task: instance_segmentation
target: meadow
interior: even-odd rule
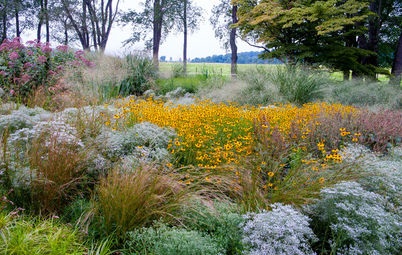
[[[72,51],[66,48],[53,49],[48,45],[35,42],[27,44],[15,40],[0,44],[1,105],[0,110],[0,254],[190,254],[399,254],[402,250],[402,87],[391,86],[385,81],[354,80],[345,82],[325,71],[319,71],[303,66],[240,65],[238,77],[229,77],[230,65],[189,64],[187,76],[178,64],[162,63],[158,72],[149,59],[137,55],[118,58]]]

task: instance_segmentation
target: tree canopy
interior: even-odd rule
[[[305,0],[232,0],[239,5],[238,13],[239,21],[237,25],[241,31],[243,35],[253,35],[261,43],[265,45],[266,50],[263,56],[269,58],[278,58],[289,63],[300,62],[316,65],[324,65],[331,68],[343,71],[346,78],[350,69],[354,75],[367,75],[372,76],[379,71],[377,63],[363,60],[378,54],[373,47],[363,47],[363,40],[369,31],[374,31],[368,25],[370,20],[382,16],[373,12],[371,6],[377,0],[331,0],[327,1]],[[393,3],[386,3],[392,6]]]

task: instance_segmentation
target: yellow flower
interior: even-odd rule
[[[318,182],[321,184],[323,184],[325,182],[325,178],[324,177],[320,177],[322,178],[319,178]]]
[[[268,172],[268,176],[271,177],[275,176],[274,175],[274,172]]]

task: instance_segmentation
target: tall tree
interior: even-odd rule
[[[95,0],[85,0],[85,4],[87,5],[92,26],[92,31],[95,50],[99,48],[104,53],[108,41],[111,29],[117,15],[119,6],[120,0],[116,0],[115,5],[113,4],[113,0],[102,0],[99,2]]]
[[[152,55],[154,66],[159,67],[159,49],[162,42],[175,26],[174,22],[178,20],[179,7],[181,6],[178,1],[183,1],[181,0],[146,0],[142,4],[142,11],[138,12],[134,10],[130,10],[124,13],[121,18],[121,22],[124,24],[133,24],[133,30],[132,37],[125,41],[125,44],[135,43],[141,40],[146,40],[146,48],[152,48]],[[150,30],[153,36],[149,39]]]
[[[199,27],[199,22],[201,19],[201,8],[194,5],[191,1],[187,0],[182,0],[176,3],[180,4],[177,9],[177,16],[179,17],[178,22],[176,22],[177,26],[177,30],[183,31],[183,73],[186,74],[187,72],[187,56],[188,34],[189,32],[193,32],[195,30]]]
[[[218,4],[213,7],[212,11],[212,15],[210,18],[210,22],[214,28],[215,32],[215,36],[222,42],[225,49],[230,48],[231,52],[231,75],[236,77],[237,71],[237,64],[238,56],[236,40],[237,36],[237,28],[232,26],[238,22],[237,15],[237,8],[238,8],[236,3],[231,4],[231,0],[221,0]]]
[[[70,21],[73,28],[79,39],[81,45],[84,50],[90,50],[90,33],[88,28],[87,7],[84,0],[80,2],[69,0],[61,0],[64,9],[66,14]]]
[[[402,30],[401,32],[398,43],[395,53],[392,69],[391,83],[400,86],[402,77],[401,78],[402,74]]]
[[[50,34],[49,15],[48,0],[38,0],[39,7],[40,9],[38,15],[37,37],[37,41],[41,41],[42,32],[42,28],[43,24],[45,24],[46,36],[46,42],[50,42]]]
[[[361,25],[367,20],[370,15],[368,1],[345,0],[307,1],[291,0],[287,1],[273,0],[252,1],[246,0],[234,0],[239,6],[238,15],[239,19],[238,26],[244,34],[253,33],[257,36],[259,41],[265,44],[266,51],[263,56],[280,58],[288,62],[302,62],[318,65],[322,64],[344,72],[345,77],[349,77],[349,70],[358,74],[372,74],[375,70],[375,66],[361,64],[360,59],[376,54],[369,50],[358,48],[358,43],[356,38],[365,33],[365,27]]]

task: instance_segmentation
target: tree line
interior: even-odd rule
[[[222,44],[231,54],[231,71],[234,76],[237,71],[238,56],[236,41],[241,40],[262,50],[261,58],[269,59],[276,58],[288,64],[301,63],[316,66],[322,66],[343,72],[345,80],[351,77],[366,77],[375,79],[376,75],[380,73],[390,74],[394,81],[399,82],[402,71],[402,2],[398,0],[331,0],[325,1],[309,0],[220,0],[213,8],[209,20]],[[125,10],[119,8],[120,0],[0,0],[0,21],[1,40],[19,36],[25,31],[34,29],[38,41],[47,41],[54,40],[63,44],[79,43],[84,50],[104,51],[115,22],[132,28],[132,36],[124,43],[129,44],[144,40],[146,46],[152,53],[154,64],[158,67],[160,46],[170,32],[180,32],[183,36],[183,68],[186,72],[187,56],[187,35],[198,28],[200,23],[205,16],[202,8],[196,5],[197,1],[185,0],[150,0],[136,1],[140,8]]]

